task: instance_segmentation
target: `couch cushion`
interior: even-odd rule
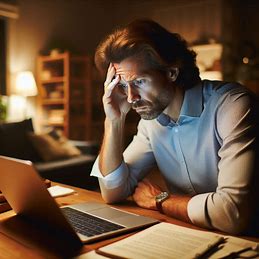
[[[27,132],[33,132],[33,127],[31,118],[26,120],[18,122],[0,124],[0,155],[2,155],[16,158],[29,160],[34,161],[38,161],[40,160],[39,156],[37,152],[32,145],[28,138]]]
[[[51,132],[40,134],[35,134],[31,132],[29,133],[29,137],[32,143],[37,150],[41,157],[43,161],[47,161],[45,162],[56,160],[78,156],[81,154],[81,151],[69,142],[65,136],[60,132],[55,130],[49,131]]]

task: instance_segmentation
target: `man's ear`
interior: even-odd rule
[[[179,74],[179,68],[175,67],[172,67],[168,70],[169,74],[168,72],[169,77],[172,82],[176,81],[177,78]]]

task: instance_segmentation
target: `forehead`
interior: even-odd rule
[[[128,81],[131,80],[135,79],[136,77],[148,75],[150,74],[150,68],[144,60],[143,58],[142,58],[131,57],[124,60],[119,63],[114,63],[115,71],[116,69],[116,74],[118,74],[124,79]]]

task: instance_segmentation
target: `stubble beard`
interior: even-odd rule
[[[165,91],[158,95],[151,104],[151,102],[146,102],[145,100],[141,100],[137,102],[132,105],[132,108],[135,109],[139,107],[145,106],[147,107],[147,111],[141,111],[137,112],[143,120],[152,120],[158,117],[165,109],[169,104],[171,100],[170,94],[166,91]]]

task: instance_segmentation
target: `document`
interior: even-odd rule
[[[258,253],[258,243],[247,241],[243,239],[228,237],[205,231],[201,231],[183,227],[168,223],[163,222],[148,228],[134,235],[99,249],[97,253],[111,257],[123,258],[154,259],[161,258],[168,259],[179,258],[183,259],[200,258],[209,252],[213,249],[213,254],[207,258],[219,258],[227,255],[231,252],[240,250],[240,248],[249,247],[246,256],[249,252]]]
[[[64,187],[57,185],[51,187],[49,187],[48,190],[52,197],[58,197],[65,196],[70,194],[75,193],[75,190],[70,188]]]

